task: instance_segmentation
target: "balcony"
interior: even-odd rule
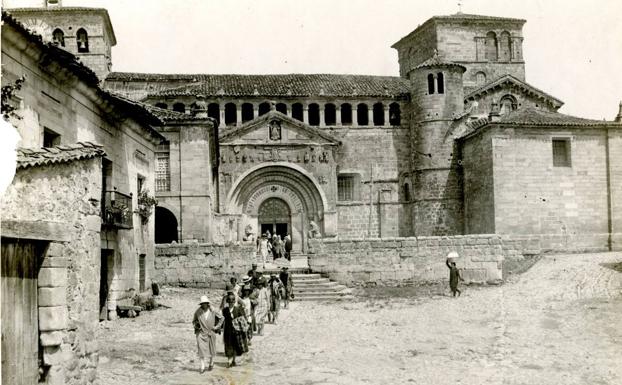
[[[102,213],[102,222],[104,226],[126,229],[133,229],[133,217],[132,196],[130,193],[129,195],[117,192],[115,187],[115,191],[105,191],[104,196],[104,203]]]

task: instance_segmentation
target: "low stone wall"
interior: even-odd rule
[[[256,261],[256,247],[254,243],[231,244],[227,245],[221,244],[189,243],[156,245],[155,258],[155,280],[162,284],[177,286],[209,287],[222,288],[232,275],[238,276],[246,274],[250,268],[252,263]]]
[[[347,285],[365,285],[396,286],[424,282],[432,282],[448,279],[448,270],[445,264],[446,255],[453,250],[461,256],[456,262],[465,281],[474,283],[497,282],[502,280],[503,259],[521,260],[525,253],[539,253],[539,244],[531,238],[518,239],[504,238],[498,235],[468,235],[466,236],[423,237],[337,240],[339,239],[311,239],[309,243],[309,265],[312,271],[328,275],[332,279]]]

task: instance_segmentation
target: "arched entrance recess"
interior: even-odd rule
[[[261,203],[258,210],[258,227],[259,233],[264,234],[268,231],[272,234],[278,234],[282,239],[291,232],[291,212],[289,207],[286,202],[279,198],[268,198]]]
[[[292,237],[293,252],[305,252],[305,246],[310,220],[315,221],[324,233],[324,214],[326,210],[326,199],[318,184],[310,174],[298,166],[287,163],[260,165],[244,173],[233,185],[227,200],[227,210],[229,214],[241,214],[245,223],[243,229],[249,223],[257,233],[261,231],[260,208],[273,206],[276,198],[280,201],[280,207],[286,206],[289,210],[290,221],[288,225],[289,232]]]
[[[174,214],[167,209],[156,205],[155,212],[155,244],[170,243],[173,241],[178,242],[178,223]]]

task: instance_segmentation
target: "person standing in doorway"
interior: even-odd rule
[[[279,275],[279,278],[285,290],[284,301],[284,308],[287,309],[288,307],[289,300],[292,295],[293,291],[293,282],[290,274],[288,271],[288,267],[283,267]]]
[[[268,247],[269,243],[267,239],[265,234],[262,234],[262,235],[259,240],[259,249],[258,251],[263,264],[263,268],[265,269],[265,267],[267,256],[269,251]]]
[[[208,371],[213,370],[213,360],[216,353],[216,336],[223,322],[223,318],[212,309],[209,300],[207,296],[201,296],[199,307],[195,312],[193,320],[193,324],[197,342],[198,350],[198,355],[201,362],[200,372],[204,373],[206,362],[204,361],[208,360]]]
[[[272,242],[272,246],[273,260],[275,260],[279,257],[277,256],[278,248],[278,241],[277,234],[273,234],[271,244]]]
[[[291,257],[292,243],[291,237],[289,233],[285,236],[284,244],[285,254],[286,259],[289,261],[291,261]]]

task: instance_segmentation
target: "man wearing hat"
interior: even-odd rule
[[[197,342],[199,359],[201,360],[201,367],[200,372],[203,373],[205,369],[205,360],[209,359],[208,370],[213,370],[213,360],[216,353],[216,335],[221,327],[224,319],[212,309],[208,297],[204,295],[200,299],[199,307],[194,314],[193,323]]]

